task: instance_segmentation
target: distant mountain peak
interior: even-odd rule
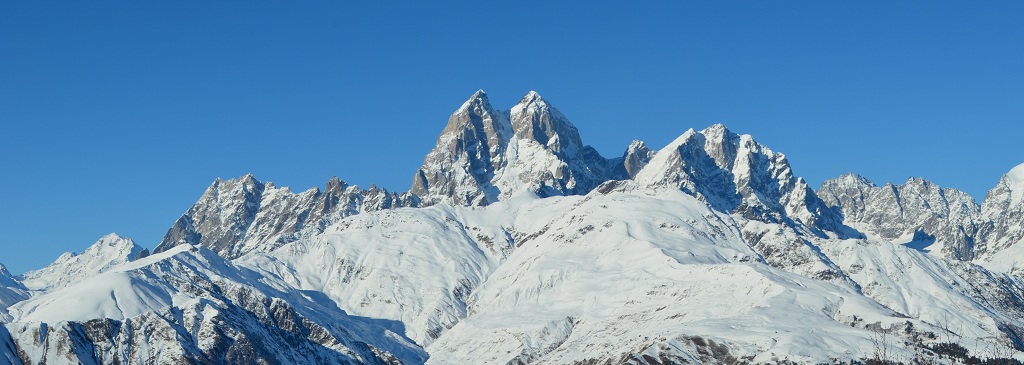
[[[541,103],[546,104],[541,95],[537,92],[532,90],[528,91],[518,103],[518,104],[523,105],[534,103]]]
[[[772,222],[781,222],[789,219],[802,222],[810,228],[842,233],[841,220],[830,212],[803,180],[794,176],[784,155],[773,151],[759,144],[749,135],[737,135],[722,124],[715,124],[699,132],[689,129],[664,148],[655,154],[649,163],[636,175],[635,180],[643,186],[674,186],[705,201],[717,210],[728,213],[739,213],[750,219]]]
[[[718,136],[735,135],[725,124],[721,123],[716,123],[707,127],[700,132],[703,134],[706,136]]]
[[[970,195],[954,189],[943,188],[925,179],[910,177],[902,184],[887,183],[880,187],[860,175],[846,174],[823,182],[818,192],[827,205],[840,210],[846,223],[859,227],[870,238],[893,241],[905,240],[897,243],[913,245],[919,249],[957,259],[972,259],[976,253],[975,243],[978,239],[978,227],[980,216],[979,206]]]
[[[575,158],[582,149],[583,145],[577,129],[563,114],[543,99],[538,93],[531,91],[521,99],[519,103],[511,109],[511,122],[515,137],[521,140],[531,140],[551,151],[562,159]]]
[[[1005,176],[1005,180],[1012,193],[1012,201],[1020,203],[1024,198],[1024,162],[1011,169]]]
[[[79,254],[69,253],[64,253],[52,263],[43,269],[26,272],[21,278],[26,287],[36,290],[53,290],[65,287],[86,278],[148,255],[148,251],[137,244],[129,238],[123,237],[112,232],[102,237]]]
[[[293,193],[288,187],[278,188],[269,182],[260,182],[251,173],[235,179],[215,181],[197,202],[176,221],[156,248],[155,253],[166,251],[178,245],[199,245],[208,248],[225,258],[236,258],[253,251],[273,249],[286,243],[300,238],[303,232],[315,233],[337,220],[361,212],[417,205],[417,200],[405,194],[401,195],[382,189],[363,190],[348,184],[335,176],[328,180],[323,191],[316,187],[300,193]]]
[[[832,179],[832,181],[839,182],[846,185],[864,185],[874,187],[877,185],[867,178],[861,175],[854,173],[850,172],[839,176],[838,178]]]
[[[498,201],[522,189],[549,189],[542,195],[585,193],[613,174],[614,167],[592,148],[583,145],[576,127],[560,112],[535,92],[531,90],[507,113],[496,111],[479,91],[451,115],[434,148],[425,158],[423,164],[414,176],[411,192],[420,197],[425,205],[446,202],[457,205],[487,205]]]

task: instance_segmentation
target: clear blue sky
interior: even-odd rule
[[[1024,111],[1024,2],[671,2],[639,5],[631,2],[402,2],[138,1],[70,2],[4,1],[0,3],[0,207],[0,261],[17,273],[43,266],[65,251],[79,252],[107,232],[117,232],[151,248],[216,177],[229,178],[252,172],[260,179],[299,191],[322,185],[333,175],[365,187],[372,183],[403,192],[452,112],[477,89],[486,89],[497,108],[510,108],[527,90],[537,90],[576,123],[584,140],[606,156],[619,156],[633,138],[658,149],[688,129],[722,123],[788,155],[796,173],[817,187],[824,179],[855,171],[880,184],[916,176],[981,197],[1008,169],[1024,161],[1021,145]]]

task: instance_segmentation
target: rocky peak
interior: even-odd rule
[[[490,180],[494,177],[495,171],[504,166],[504,154],[512,134],[507,116],[493,109],[485,93],[481,90],[475,93],[458,109],[451,115],[434,148],[426,157],[423,164],[415,175],[410,192],[419,196],[428,205],[450,198],[453,203],[461,205],[484,205],[497,201],[497,191],[491,185]]]
[[[971,196],[955,189],[943,188],[927,180],[911,177],[903,184],[887,183],[883,186],[878,186],[864,177],[850,174],[824,182],[818,192],[827,205],[841,211],[847,224],[856,228],[871,237],[906,245],[956,259],[972,259],[975,255],[979,231],[982,224],[979,207]]]
[[[536,91],[529,91],[511,110],[511,122],[516,138],[535,141],[540,145],[545,147],[554,154],[562,159],[578,157],[579,153],[583,146],[578,130],[563,114],[549,104]]]
[[[414,177],[411,192],[419,197],[425,206],[442,202],[458,205],[485,205],[493,203],[523,189],[530,189],[543,195],[585,193],[610,177],[620,160],[607,160],[591,147],[583,145],[576,127],[562,114],[537,93],[530,91],[507,113],[499,113],[491,107],[485,93],[479,91],[453,113],[437,142]]]
[[[845,219],[852,219],[857,220],[863,212],[866,202],[874,191],[878,188],[874,183],[860,175],[848,173],[836,178],[824,181],[817,194],[829,207],[837,207],[841,206]]]
[[[740,136],[727,129],[725,125],[721,124],[715,124],[699,132],[704,138],[704,149],[709,156],[713,158],[717,166],[732,171],[740,145]],[[753,141],[749,139],[743,144],[754,148]]]
[[[1011,169],[987,194],[981,206],[981,213],[991,224],[983,231],[985,247],[980,250],[989,255],[1011,246],[1024,243],[1024,164],[1020,164]]]
[[[239,178],[226,180],[216,179],[196,203],[180,218],[174,224],[154,251],[162,252],[181,244],[202,245],[210,248],[216,252],[228,252],[235,243],[241,241],[260,208],[265,186],[250,173]]]
[[[350,185],[336,177],[329,179],[323,191],[314,187],[296,195],[287,187],[278,188],[269,182],[262,183],[249,174],[236,179],[215,180],[199,200],[174,223],[155,250],[160,253],[182,244],[197,245],[208,248],[225,258],[233,259],[254,251],[269,251],[308,234],[319,232],[332,222],[361,212],[417,205],[419,200],[406,195],[399,195],[374,186],[369,191]]]
[[[988,216],[993,216],[998,215],[1007,210],[1024,203],[1024,164],[1019,164],[1002,177],[995,187],[988,192],[983,203],[983,209]]]
[[[656,154],[634,178],[642,186],[671,186],[680,189],[705,201],[715,209],[723,212],[739,214],[749,219],[771,222],[797,221],[814,230],[823,230],[841,233],[841,219],[825,206],[812,189],[801,179],[794,177],[786,157],[759,144],[750,135],[738,135],[728,130],[724,125],[717,124],[698,132],[690,129]]]
[[[624,178],[633,179],[642,168],[647,165],[654,156],[654,151],[650,150],[644,142],[635,139],[628,147],[622,158],[622,165],[624,172]]]

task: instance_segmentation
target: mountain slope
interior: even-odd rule
[[[0,264],[0,323],[4,323],[12,319],[7,313],[8,307],[29,297],[29,292],[27,288],[12,275],[8,271],[4,265]],[[0,338],[4,338],[1,334]]]
[[[68,253],[63,254],[54,262],[42,269],[27,272],[20,277],[23,284],[32,290],[44,292],[62,288],[142,257],[148,256],[149,252],[130,239],[111,233],[101,238],[80,254]]]
[[[765,265],[762,257],[745,242],[737,218],[717,212],[690,196],[677,191],[660,189],[603,193],[596,191],[583,198],[563,197],[532,224],[516,223],[517,230],[532,232],[469,298],[468,315],[427,347],[433,363],[534,363],[543,364],[648,362],[643,358],[668,359],[670,363],[689,362],[727,363],[737,360],[771,362],[775,356],[807,364],[827,361],[831,358],[869,358],[881,331],[890,331],[886,346],[908,358],[922,336],[937,341],[953,336],[944,329],[959,323],[980,323],[981,328],[956,335],[959,342],[1012,346],[1007,334],[1018,336],[1021,284],[1013,278],[989,273],[977,267],[953,270],[941,259],[905,249],[888,252],[849,252],[850,247],[897,248],[891,245],[815,238],[832,260],[838,260],[857,279],[833,284]],[[921,271],[898,267],[876,268],[889,260],[916,263],[908,268],[924,267],[936,281],[923,289],[915,279]],[[851,261],[861,255],[881,258],[874,265]],[[943,280],[952,280],[963,287],[951,291]],[[944,306],[934,307],[935,300],[944,300]]]
[[[263,283],[265,279],[231,264],[205,248],[184,245],[111,270],[65,288],[31,298],[10,308],[16,320],[6,326],[23,363],[148,363],[158,358],[157,363],[185,361],[191,363],[377,363],[422,362],[425,356],[417,347],[374,322],[350,317],[326,302],[296,291],[279,291]],[[368,346],[367,339],[382,347]]]

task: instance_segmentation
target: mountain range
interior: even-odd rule
[[[335,177],[319,188],[296,193],[250,175],[213,182],[151,251],[126,238],[111,233],[79,253],[65,253],[47,267],[13,276],[0,264],[0,363],[23,364],[468,364],[527,364],[820,363],[872,361],[947,363],[966,362],[968,358],[1024,358],[1024,163],[1006,173],[980,204],[967,194],[917,178],[881,186],[853,173],[829,180],[816,190],[796,174],[784,155],[720,124],[687,132],[657,151],[636,140],[615,157],[605,157],[584,142],[568,118],[534,91],[507,110],[494,109],[484,91],[477,91],[452,114],[405,193],[351,185]]]

